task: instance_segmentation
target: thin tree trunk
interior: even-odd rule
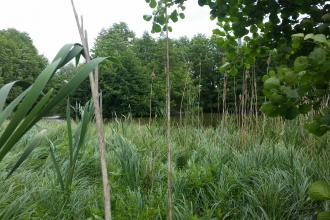
[[[96,67],[94,77],[92,71],[89,75],[91,89],[94,106],[96,122],[98,134],[98,139],[100,154],[100,158],[102,174],[103,189],[104,203],[104,210],[105,220],[111,220],[111,213],[110,192],[110,188],[108,180],[108,174],[106,161],[106,157],[104,143],[104,136],[103,123],[98,94],[98,67]],[[79,20],[75,8],[73,0],[71,0],[73,10],[80,36],[87,62],[91,61],[90,60],[88,45],[87,36],[87,30],[84,34],[83,23],[83,19],[81,16],[81,25],[79,24]]]
[[[183,90],[181,102],[180,107],[180,126],[182,126],[182,114],[183,104],[186,88],[188,83],[189,71],[188,69],[185,82],[184,90]]]
[[[171,160],[172,155],[171,150],[171,136],[170,107],[170,91],[171,87],[170,82],[169,59],[169,48],[168,27],[168,22],[166,22],[166,64],[167,84],[167,142],[168,162],[168,220],[172,220],[172,173],[171,164],[172,158]],[[168,17],[167,12],[167,4],[165,4],[165,15],[166,19]]]
[[[153,83],[153,79],[151,76],[151,82],[150,97],[150,113],[149,124],[149,128],[151,126],[152,116],[152,91]]]
[[[200,60],[199,65],[200,69],[199,82],[199,86],[198,101],[198,110],[197,108],[198,112],[198,129],[200,129],[200,104],[201,88],[202,88],[201,85],[201,79],[202,75],[201,68],[202,63],[201,62],[201,57]],[[202,53],[200,56],[202,57]]]

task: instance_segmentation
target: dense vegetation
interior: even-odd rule
[[[256,124],[251,120],[246,121],[246,127],[238,127],[232,118],[227,118],[215,128],[196,129],[190,126],[180,127],[173,127],[172,139],[173,153],[173,187],[174,215],[176,219],[315,219],[316,214],[324,209],[325,203],[309,200],[306,190],[310,183],[319,179],[329,180],[329,153],[326,147],[327,137],[317,139],[302,128],[303,119],[293,122],[272,119],[261,120]],[[0,219],[29,219],[33,218],[52,219],[95,219],[102,218],[103,214],[100,176],[99,153],[95,147],[97,143],[95,127],[91,125],[87,136],[87,140],[80,151],[71,189],[71,205],[63,210],[61,190],[49,152],[49,142],[45,140],[31,155],[24,165],[18,169],[12,177],[0,185]],[[149,125],[132,124],[129,118],[125,121],[115,121],[105,125],[106,140],[112,199],[113,219],[166,219],[167,208],[166,195],[167,188],[166,177],[166,129],[162,123]],[[53,149],[61,170],[65,171],[68,161],[68,146],[67,129],[64,122],[41,121],[39,125],[44,128],[50,127],[48,137],[53,143]],[[2,180],[21,152],[30,141],[37,129],[33,130],[23,138],[11,153],[0,164]]]
[[[184,112],[188,119],[179,126],[173,126],[172,139],[166,140],[169,136],[163,124],[135,125],[129,120],[122,122],[115,120],[105,126],[108,159],[112,191],[112,212],[115,219],[172,219],[171,212],[167,213],[167,198],[173,198],[173,211],[175,219],[314,219],[319,212],[318,219],[329,219],[328,204],[312,200],[330,200],[329,168],[326,131],[330,130],[329,85],[330,80],[329,3],[324,1],[235,1],[197,0],[200,6],[208,5],[211,10],[211,19],[217,19],[219,28],[214,30],[212,39],[199,34],[191,38],[169,39],[169,47],[171,71],[171,100],[172,112]],[[38,128],[50,128],[46,139],[14,176],[1,185],[0,217],[4,219],[20,218],[46,218],[55,219],[90,218],[95,219],[103,217],[99,166],[94,127],[86,122],[93,117],[91,104],[88,112],[80,109],[82,122],[76,117],[76,128],[72,134],[69,114],[70,104],[68,100],[68,128],[60,122],[55,126],[43,120]],[[117,115],[152,116],[164,115],[166,102],[165,57],[165,34],[154,40],[146,31],[140,39],[123,23],[117,23],[107,29],[102,29],[92,50],[94,56],[116,56],[122,64],[105,61],[99,65],[104,117]],[[29,143],[36,143],[33,137],[39,131],[31,129],[23,139],[19,140],[49,109],[59,114],[65,109],[65,105],[59,103],[67,94],[63,91],[61,98],[53,99],[51,87],[57,92],[67,87],[73,92],[75,83],[66,85],[65,81],[74,78],[82,67],[69,64],[56,72],[57,68],[83,51],[81,45],[74,45],[72,51],[67,50],[63,60],[50,64],[45,72],[53,80],[45,89],[47,93],[34,109],[25,98],[12,120],[0,128],[0,162],[1,176],[5,177],[18,167],[14,163],[21,153],[24,161],[36,145],[23,148]],[[0,31],[1,54],[6,57],[0,65],[0,93],[6,93],[5,84],[16,79],[26,79],[30,83],[38,76],[30,73],[43,69],[47,61],[38,54],[27,34],[11,29]],[[168,19],[174,22],[184,18],[185,0],[145,0],[152,8],[156,8],[152,16],[144,15],[145,20],[153,20],[152,32],[165,32]],[[199,124],[201,112],[213,112],[223,120],[214,129],[202,128]],[[86,80],[72,95],[71,104],[78,102],[85,103],[90,99],[90,88]],[[36,98],[42,92],[38,83],[42,81],[41,73],[32,88]],[[173,194],[166,196],[170,188],[165,174],[173,172]],[[24,90],[17,89],[4,101],[0,99],[5,106]],[[166,141],[173,150],[173,161],[167,160],[165,148]],[[84,70],[84,78],[96,66],[100,59]],[[9,115],[8,110],[0,112],[1,125]],[[281,119],[266,119],[265,115],[287,119],[299,119],[293,123]],[[176,9],[167,17],[165,8],[176,5]],[[36,137],[40,141],[47,130],[42,130]],[[165,170],[168,161],[173,163],[173,169]],[[266,115],[259,114],[260,102],[264,102],[260,110]],[[309,133],[324,137],[318,140]],[[310,183],[320,179],[326,180],[315,182],[306,190]],[[24,106],[32,107],[30,113]],[[84,138],[89,127],[89,137]]]

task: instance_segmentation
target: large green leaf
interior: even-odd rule
[[[289,120],[293,120],[294,119],[299,115],[299,111],[293,106],[292,106],[288,109],[287,109],[286,113],[285,111],[284,117]]]
[[[268,90],[274,89],[279,87],[280,85],[280,81],[275,77],[271,77],[267,79],[264,83],[264,88]]]
[[[330,218],[330,210],[326,210],[328,211],[321,212],[318,214],[317,219],[318,220],[329,220]]]
[[[324,49],[320,48],[316,48],[309,54],[308,58],[310,58],[311,62],[314,64],[318,65],[323,63],[324,61],[325,63],[326,57],[326,51]]]
[[[309,186],[308,187],[308,194],[310,198],[317,200],[329,200],[330,198],[330,185],[326,182],[321,180],[315,182]]]
[[[156,0],[151,0],[149,4],[149,5],[151,8],[155,8],[157,5]]]
[[[152,16],[150,15],[143,15],[143,19],[147,21],[150,21],[152,18]]]
[[[290,98],[296,98],[294,99],[302,97],[304,95],[304,91],[302,91],[302,90],[298,88],[298,89],[291,90],[286,93],[287,97]]]
[[[299,106],[298,110],[300,113],[301,114],[307,114],[310,110],[311,112],[311,105],[309,104],[303,104]]]
[[[227,62],[220,67],[220,72],[223,73],[230,68],[230,64],[231,63]]]
[[[305,70],[308,65],[308,57],[304,56],[301,56],[297,58],[294,63],[294,67],[295,71],[299,71],[298,72]]]
[[[260,109],[260,111],[266,114],[267,115],[268,115],[273,112],[276,108],[276,106],[270,101],[263,103]]]
[[[323,43],[328,44],[327,40],[324,34],[318,34],[313,37],[314,41],[320,42]]]

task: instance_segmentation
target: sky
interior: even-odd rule
[[[80,43],[80,39],[70,0],[0,0],[0,29],[14,28],[20,31],[28,33],[40,54],[43,54],[51,61],[62,46],[68,43]],[[137,37],[141,37],[144,31],[150,32],[152,23],[143,20],[143,14],[151,14],[153,10],[148,5],[144,0],[119,0],[115,1],[109,0],[95,0],[91,1],[83,0],[75,0],[74,2],[78,16],[83,16],[84,26],[88,33],[89,48],[93,47],[94,40],[102,28],[108,29],[113,23],[126,22],[131,30],[134,31]],[[211,36],[212,30],[216,28],[215,22],[209,19],[210,8],[206,7],[200,7],[197,0],[191,0],[186,2],[185,19],[181,19],[176,23],[171,23],[174,32],[169,33],[169,38],[178,38],[182,36],[186,36],[190,38],[199,33]],[[157,38],[160,34],[151,34],[152,37]]]

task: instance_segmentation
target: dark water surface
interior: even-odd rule
[[[193,117],[190,117],[182,116],[182,120],[181,123],[184,124],[194,125],[196,126],[199,124],[205,127],[217,127],[219,124],[221,120],[221,115],[212,113],[204,113],[200,115],[200,118],[198,123],[198,118],[197,116]],[[117,118],[117,120],[124,121],[132,122],[134,123],[138,123],[142,125],[150,123],[149,122],[150,117],[131,117],[127,116],[129,117],[123,117]],[[167,118],[165,117],[157,117],[155,118],[151,118],[152,122],[155,122],[159,124],[164,124],[165,126]],[[180,116],[178,115],[173,115],[175,116],[171,116],[171,121],[172,125],[179,125],[180,123]],[[106,124],[108,122],[112,122],[116,119],[114,118],[109,118],[105,119]]]

